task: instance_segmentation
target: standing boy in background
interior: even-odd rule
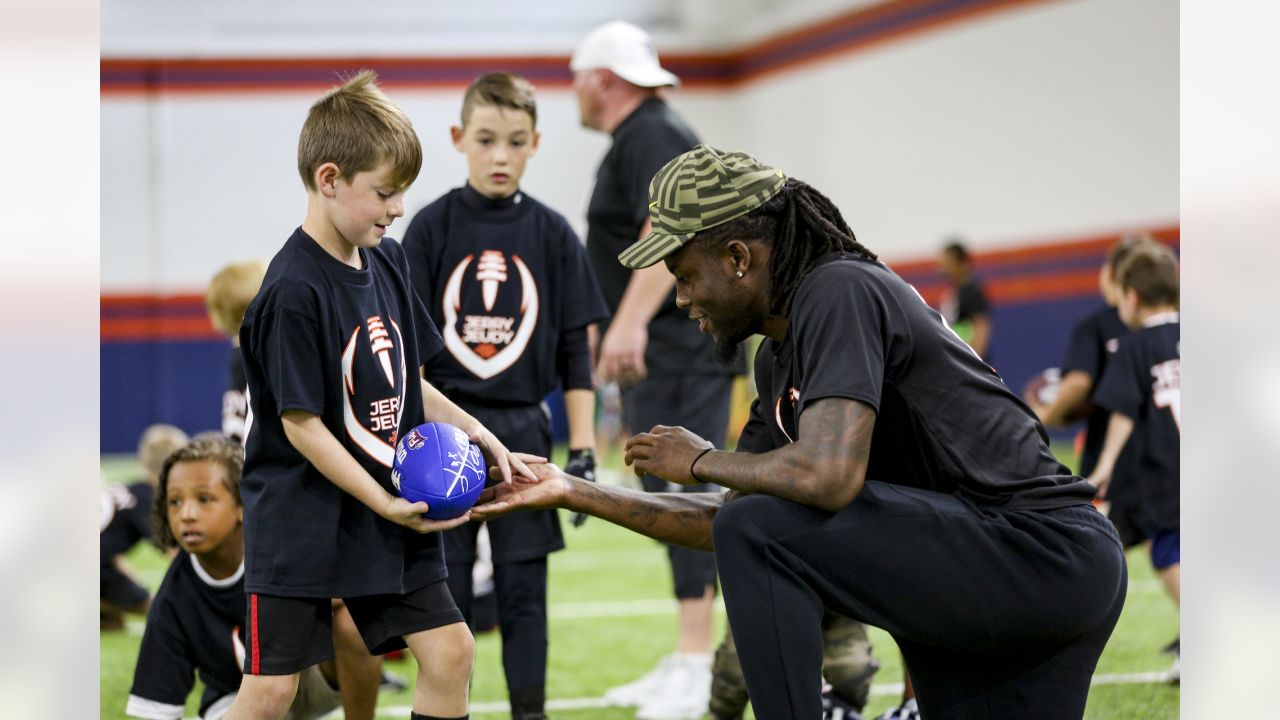
[[[169,454],[187,442],[187,436],[180,428],[165,424],[154,424],[145,429],[139,441],[138,458],[143,474],[143,480],[129,485],[115,484],[102,487],[100,500],[100,630],[119,630],[125,626],[125,612],[144,615],[149,611],[150,593],[133,576],[123,557],[139,541],[152,539],[149,514],[153,496],[164,463]]]
[[[409,280],[407,260],[399,244],[384,236],[390,223],[403,215],[403,194],[421,169],[421,146],[409,120],[375,85],[375,74],[366,70],[323,96],[312,107],[300,135],[297,165],[308,195],[307,216],[270,263],[261,290],[247,310],[240,334],[250,398],[242,492],[245,510],[245,590],[249,594],[246,674],[228,719],[282,718],[296,693],[300,671],[333,655],[331,598],[342,598],[372,654],[408,647],[419,664],[411,718],[467,718],[467,691],[475,643],[448,591],[439,531],[468,521],[469,512],[447,522],[425,520],[426,502],[412,503],[395,495],[389,475],[398,438],[424,421],[447,422],[465,431],[509,482],[513,462],[504,446],[484,427],[419,377],[419,367],[443,345]]]
[[[613,143],[598,169],[588,211],[587,248],[612,316],[602,327],[596,362],[601,383],[618,383],[625,423],[633,433],[647,431],[659,424],[685,426],[723,448],[728,423],[733,375],[745,372],[743,362],[727,368],[714,362],[714,346],[675,304],[674,281],[660,266],[634,270],[618,264],[618,254],[649,233],[648,194],[650,180],[665,163],[699,143],[696,135],[664,101],[659,89],[676,85],[679,78],[662,68],[650,37],[641,28],[617,20],[596,28],[581,41],[570,62],[583,126],[612,135]],[[701,717],[706,711],[710,688],[712,610],[716,584],[714,556],[707,552],[668,544],[679,617],[676,651],[638,681],[610,690],[605,697],[613,705],[639,705],[639,720],[676,720]],[[714,485],[672,486],[657,477],[641,477],[646,491],[710,492]]]
[[[451,127],[453,144],[468,159],[467,183],[431,203],[414,217],[403,239],[414,285],[443,336],[446,350],[425,366],[426,379],[493,431],[506,446],[549,458],[551,450],[550,415],[543,399],[562,384],[569,428],[568,466],[588,476],[595,474],[594,397],[587,327],[608,314],[582,244],[564,218],[518,188],[527,162],[538,150],[537,110],[532,86],[521,76],[493,72],[476,80],[464,93],[460,126]],[[538,720],[544,717],[547,652],[547,554],[565,547],[557,514],[553,509],[497,519],[488,523],[505,672],[513,719]],[[468,623],[472,620],[472,572],[480,523],[470,523],[444,532],[450,591]]]
[[[1180,606],[1180,343],[1178,263],[1170,249],[1153,245],[1134,251],[1117,270],[1120,317],[1133,332],[1122,339],[1118,351],[1099,382],[1094,402],[1111,411],[1102,453],[1089,481],[1099,488],[1099,494],[1105,497],[1122,449],[1132,454],[1129,463],[1136,479],[1140,517],[1151,536],[1151,561],[1173,601]],[[1170,679],[1179,681],[1179,659],[1176,655]]]
[[[239,331],[246,309],[259,290],[266,271],[265,264],[257,260],[228,264],[212,278],[206,292],[205,301],[211,324],[231,340],[232,348],[228,361],[229,375],[228,386],[223,395],[222,420],[222,434],[243,445],[248,406],[247,389],[243,361],[240,350]]]
[[[1046,426],[1065,426],[1075,419],[1071,416],[1078,408],[1089,407],[1083,445],[1080,453],[1078,473],[1086,478],[1093,472],[1102,450],[1110,413],[1093,402],[1093,393],[1120,344],[1120,339],[1131,332],[1119,315],[1120,290],[1117,285],[1115,271],[1136,249],[1153,246],[1155,242],[1146,236],[1128,236],[1117,242],[1110,250],[1099,275],[1099,288],[1106,305],[1080,320],[1073,329],[1066,356],[1061,366],[1061,379],[1055,400],[1046,406],[1033,396],[1025,398]],[[1139,522],[1136,483],[1123,469],[1115,474],[1107,493],[1107,512],[1126,547],[1142,543],[1146,538]],[[1123,454],[1117,462],[1123,468],[1125,458]]]
[[[950,326],[982,359],[990,364],[989,355],[990,343],[993,332],[991,308],[981,283],[972,273],[972,257],[963,243],[954,239],[944,247],[940,259],[940,267],[950,286],[944,291],[939,310]]]

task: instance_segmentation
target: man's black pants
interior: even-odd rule
[[[1042,511],[995,509],[949,495],[868,480],[857,500],[834,514],[767,495],[752,495],[732,500],[719,511],[714,524],[715,551],[729,619],[757,718],[821,718],[822,615],[825,607],[890,632],[902,650],[924,718],[929,720],[1034,718],[1048,720],[1082,718],[1092,672],[1120,614],[1127,586],[1127,571],[1120,543],[1108,521],[1089,505]]]

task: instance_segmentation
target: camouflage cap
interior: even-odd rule
[[[657,172],[649,186],[649,211],[653,231],[619,254],[619,260],[624,266],[637,269],[653,265],[688,242],[695,233],[724,223],[741,216],[760,206],[780,190],[787,179],[782,172],[741,151],[724,152],[707,145],[700,145],[673,159]]]

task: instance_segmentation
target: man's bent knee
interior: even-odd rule
[[[733,499],[718,510],[713,523],[713,540],[718,560],[721,556],[721,550],[725,547],[749,544],[752,537],[764,538],[763,534],[758,531],[760,520],[766,516],[779,500],[771,496],[763,495],[750,495]]]

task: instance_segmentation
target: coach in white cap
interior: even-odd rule
[[[661,265],[640,269],[626,268],[617,261],[618,254],[649,233],[648,190],[651,178],[669,161],[700,143],[695,133],[662,99],[663,88],[678,85],[679,79],[661,65],[651,39],[643,29],[617,20],[596,28],[582,40],[570,62],[583,126],[612,135],[613,143],[598,170],[588,212],[587,249],[612,317],[603,325],[596,352],[598,376],[603,383],[616,382],[621,387],[624,418],[632,432],[647,431],[659,424],[689,427],[718,446],[724,446],[735,367],[716,363],[713,342],[676,307],[673,278]],[[612,690],[605,697],[615,705],[639,705],[639,720],[675,720],[704,717],[709,696],[712,611],[717,582],[712,553],[678,546],[668,546],[680,616],[676,651],[640,680]],[[644,476],[646,491],[668,491],[668,482]],[[696,493],[719,489],[708,484],[678,488]],[[745,372],[745,364],[737,363],[736,372]]]

